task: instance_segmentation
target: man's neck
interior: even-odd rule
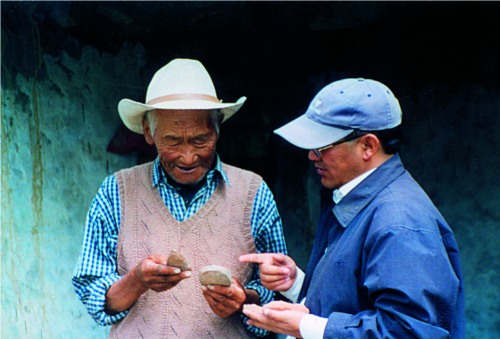
[[[206,174],[199,182],[192,184],[183,184],[176,181],[171,177],[162,169],[162,171],[168,184],[174,188],[177,192],[184,200],[186,206],[188,206],[195,197],[197,193],[206,182]]]

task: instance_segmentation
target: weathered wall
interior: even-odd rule
[[[219,150],[224,161],[262,173],[275,194],[283,219],[290,254],[305,268],[315,227],[319,182],[303,151],[294,148],[272,134],[272,130],[302,113],[316,91],[331,81],[350,76],[362,76],[386,82],[400,99],[404,114],[404,138],[402,157],[407,166],[435,202],[454,229],[459,243],[466,278],[468,338],[498,337],[500,333],[498,298],[499,260],[498,131],[500,103],[498,57],[500,7],[496,4],[474,4],[276,3],[98,3],[2,2],[2,128],[1,151],[2,166],[1,235],[1,336],[7,338],[48,337],[52,338],[105,337],[108,329],[96,326],[76,299],[70,280],[80,249],[86,211],[105,175],[148,158],[142,144],[132,143],[136,151],[121,155],[107,152],[106,147],[121,126],[115,104],[124,97],[143,101],[146,87],[154,71],[175,56],[199,58],[211,73],[220,97],[229,102],[245,94],[249,99],[242,110],[224,125]],[[119,148],[131,148],[130,144],[115,136]]]
[[[68,338],[105,336],[107,329],[99,329],[76,299],[71,286],[71,276],[82,240],[83,232],[82,226],[91,198],[106,175],[123,166],[135,163],[135,155],[124,157],[105,152],[105,148],[119,122],[116,112],[116,101],[126,90],[115,79],[133,82],[138,80],[136,74],[127,70],[139,66],[136,59],[130,57],[131,49],[112,55],[84,46],[76,59],[65,53],[53,57],[47,54],[40,38],[42,29],[28,19],[21,32],[8,27],[2,27],[2,119],[2,277],[2,315],[1,338]]]

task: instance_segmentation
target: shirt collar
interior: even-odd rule
[[[207,184],[211,184],[213,180],[217,180],[218,177],[222,177],[222,178],[226,184],[230,185],[230,183],[226,173],[224,172],[222,164],[218,155],[216,155],[215,163],[215,167],[207,173],[206,177],[207,179]],[[167,179],[158,157],[157,157],[154,162],[152,177],[152,183],[153,187],[157,187],[161,183],[168,185]]]
[[[333,201],[337,204],[341,201],[344,196],[345,196],[360,183],[373,172],[375,171],[377,167],[371,169],[355,178],[349,182],[345,184],[338,189],[333,190]]]

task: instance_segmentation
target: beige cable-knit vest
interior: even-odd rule
[[[241,254],[255,252],[255,245],[252,236],[250,222],[254,199],[262,180],[257,174],[224,164],[223,167],[229,178],[229,186],[221,179],[218,186],[206,204],[188,220],[181,222],[175,220],[164,203],[157,190],[151,182],[153,162],[117,172],[116,176],[120,191],[122,214],[117,250],[119,275],[124,275],[142,260],[152,253],[168,255],[171,249],[175,249],[184,255],[192,267],[193,276],[180,282],[175,288],[159,293],[150,290],[143,294],[130,310],[126,317],[111,328],[110,338],[244,338],[253,337],[244,327],[238,314],[224,320],[213,313],[202,294],[199,278],[199,271],[203,266],[213,264],[225,266],[244,286],[251,278],[251,265],[239,263],[238,258]]]

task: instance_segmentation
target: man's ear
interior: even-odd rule
[[[149,124],[144,116],[142,119],[143,130],[146,142],[150,145],[153,145],[154,143],[153,137],[151,133],[151,130]]]
[[[373,156],[377,154],[380,149],[381,145],[380,141],[376,135],[370,133],[361,137],[362,153],[364,161],[365,160],[370,160]]]

